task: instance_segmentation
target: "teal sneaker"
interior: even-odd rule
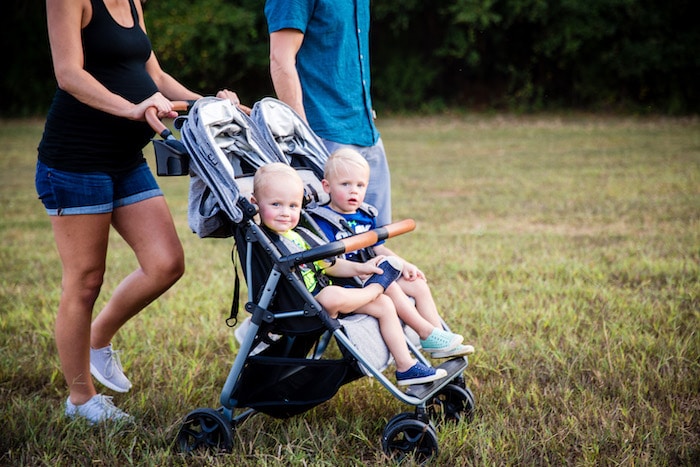
[[[445,352],[453,349],[461,344],[464,338],[460,335],[452,333],[436,327],[426,340],[420,340],[420,344],[423,350],[430,353],[437,352]]]

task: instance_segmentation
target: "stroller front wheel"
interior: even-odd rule
[[[177,442],[181,451],[188,453],[202,449],[213,449],[230,452],[233,447],[233,431],[230,423],[222,413],[216,410],[207,408],[193,410],[185,418],[177,436]]]
[[[407,459],[411,459],[420,464],[425,463],[438,454],[438,441],[436,433],[434,429],[430,424],[403,414],[399,414],[391,423],[386,426],[382,438],[382,445],[384,453],[395,461],[401,462]]]

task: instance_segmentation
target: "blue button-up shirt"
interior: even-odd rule
[[[322,138],[339,143],[363,146],[372,146],[378,141],[379,134],[374,124],[370,88],[369,36],[370,15],[369,0],[266,0],[265,13],[270,33],[284,29],[296,29],[304,33],[304,40],[297,56],[297,69],[302,87],[304,108],[310,127]]]

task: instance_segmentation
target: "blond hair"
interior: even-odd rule
[[[282,183],[281,179],[285,179],[297,185],[303,189],[303,181],[297,172],[289,165],[279,162],[262,165],[255,173],[253,183],[253,195],[257,198],[260,193],[267,187],[274,184],[276,185]]]
[[[329,179],[334,176],[338,176],[341,169],[344,168],[347,170],[358,169],[367,171],[369,173],[370,168],[365,158],[360,153],[353,149],[344,147],[337,150],[331,154],[324,166],[324,178]]]

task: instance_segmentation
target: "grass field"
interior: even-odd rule
[[[700,120],[579,115],[539,116],[470,115],[384,120],[380,124],[392,169],[395,218],[415,218],[418,226],[415,232],[390,240],[390,247],[422,267],[428,276],[439,306],[447,322],[477,348],[464,377],[477,398],[474,421],[438,425],[439,453],[433,465],[700,465]],[[229,240],[199,239],[186,227],[187,179],[160,178],[187,254],[187,274],[167,293],[128,324],[114,341],[134,387],[128,395],[115,395],[115,402],[139,420],[130,429],[92,428],[63,418],[63,404],[67,393],[53,342],[53,322],[60,294],[60,268],[48,220],[33,188],[33,171],[42,121],[0,121],[0,427],[0,465],[380,465],[388,463],[381,450],[380,436],[387,419],[408,410],[375,381],[365,378],[343,387],[333,399],[299,416],[281,421],[259,414],[236,429],[234,453],[181,456],[172,444],[182,417],[195,408],[215,406],[238,345],[226,324],[234,275],[230,259],[232,244]],[[124,242],[114,235],[100,305],[135,263]]]

